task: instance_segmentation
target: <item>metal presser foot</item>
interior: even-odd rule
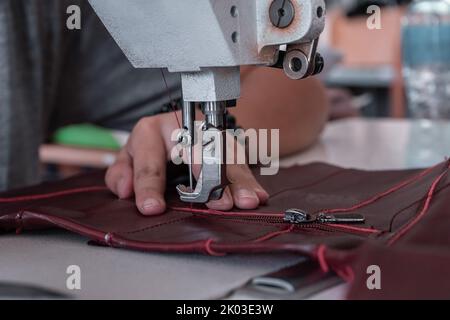
[[[221,198],[225,188],[229,183],[227,179],[225,162],[226,158],[226,128],[225,117],[227,102],[205,102],[201,105],[203,114],[205,115],[205,121],[202,126],[202,131],[201,144],[202,148],[201,155],[201,170],[195,189],[193,186],[193,175],[192,171],[193,155],[193,148],[195,144],[194,124],[195,116],[195,103],[189,102],[185,102],[183,108],[183,122],[184,130],[179,139],[187,152],[190,181],[190,187],[182,185],[177,186],[177,190],[183,202],[196,203],[206,203],[211,200],[217,200]]]

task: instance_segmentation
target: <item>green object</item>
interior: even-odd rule
[[[58,144],[69,146],[88,148],[96,148],[114,150],[120,150],[121,147],[119,143],[112,134],[112,131],[101,127],[89,124],[81,124],[77,125],[73,125],[64,127],[56,131],[53,137],[53,141]]]

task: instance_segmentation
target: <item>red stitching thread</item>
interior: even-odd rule
[[[20,196],[8,198],[0,198],[0,203],[9,203],[25,201],[29,201],[46,199],[50,198],[63,196],[81,193],[99,191],[104,191],[109,189],[104,186],[93,186],[91,187],[85,187],[72,189],[63,191],[59,191],[51,193],[46,194],[34,195],[24,196]]]
[[[283,234],[289,233],[293,230],[295,226],[293,225],[292,224],[289,228],[277,231],[272,232],[265,235],[261,237],[254,240],[253,242],[259,243],[257,242],[263,242],[270,239]]]
[[[327,226],[333,227],[338,229],[340,228],[345,230],[358,231],[364,233],[370,233],[374,234],[375,233],[379,233],[383,231],[377,229],[371,228],[367,228],[352,226],[348,225],[336,224],[327,224]]]
[[[347,170],[343,169],[339,169],[326,176],[308,184],[303,185],[284,189],[275,192],[269,196],[269,200],[285,192],[297,190],[297,191],[306,188],[310,187],[315,186],[337,175],[344,173]]]
[[[326,245],[322,244],[318,247],[316,254],[316,258],[322,271],[322,272],[327,273],[330,271],[330,266],[328,262],[327,261],[325,252],[327,248]],[[348,265],[347,265],[342,268],[336,268],[332,266],[331,269],[342,279],[347,282],[352,282],[355,278],[353,269]]]
[[[170,209],[177,211],[195,213],[200,213],[225,217],[232,217],[236,218],[243,217],[262,217],[267,216],[267,218],[279,218],[283,219],[285,214],[278,212],[274,213],[266,212],[234,212],[228,211],[230,212],[221,211],[210,209],[199,209],[179,207],[170,207]]]
[[[348,208],[328,209],[320,210],[316,212],[329,213],[335,213],[348,212],[356,210],[371,204],[388,195],[393,193],[414,182],[418,180],[429,173],[434,169],[441,164],[438,164],[423,171],[417,175],[398,184],[381,193]]]
[[[412,220],[407,224],[400,229],[388,242],[389,246],[393,244],[401,238],[415,226],[423,217],[428,211],[435,192],[437,187],[439,183],[442,179],[447,173],[450,167],[448,165],[443,173],[441,173],[433,182],[427,194],[427,197],[423,207],[419,214]]]
[[[335,270],[336,273],[340,278],[349,283],[349,282],[353,282],[355,277],[353,269],[349,266],[345,266],[343,269]]]
[[[328,263],[327,263],[325,254],[326,246],[322,244],[318,247],[316,255],[321,269],[324,273],[328,273],[330,269]]]
[[[213,239],[208,239],[205,243],[205,250],[207,253],[208,254],[212,256],[224,256],[227,254],[223,253],[219,253],[215,251],[211,248],[211,245],[213,241]]]
[[[414,202],[403,208],[397,212],[395,214],[392,218],[389,225],[389,232],[392,232],[393,226],[394,223],[398,216],[402,214],[409,209],[418,204],[426,199],[426,194],[425,196],[418,200]],[[435,191],[435,195],[439,194],[441,192],[446,189],[450,186],[450,183],[446,183],[442,188],[438,189]]]

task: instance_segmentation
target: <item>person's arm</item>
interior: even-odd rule
[[[318,79],[312,78],[297,81],[289,79],[281,70],[271,68],[255,67],[242,67],[242,95],[237,108],[230,109],[231,113],[236,116],[238,124],[244,128],[267,129],[280,129],[280,157],[286,156],[300,151],[308,147],[315,142],[322,130],[328,118],[328,103],[324,88]]]

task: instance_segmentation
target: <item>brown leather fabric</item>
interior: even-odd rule
[[[174,193],[168,194],[168,204],[172,209],[162,216],[146,217],[139,214],[132,200],[119,200],[104,187],[103,180],[104,172],[96,172],[62,181],[0,194],[0,231],[17,231],[54,226],[76,232],[103,245],[147,251],[172,252],[200,252],[218,256],[229,253],[292,252],[310,256],[318,260],[323,270],[331,269],[349,280],[356,274],[355,283],[350,297],[403,297],[423,297],[432,290],[432,286],[423,291],[407,291],[408,286],[399,287],[404,275],[409,279],[417,274],[428,280],[436,273],[427,276],[425,270],[430,263],[450,262],[448,253],[450,218],[446,209],[450,200],[448,188],[449,178],[445,173],[448,167],[447,161],[424,172],[416,170],[374,172],[346,169],[323,164],[314,164],[281,170],[277,176],[258,178],[271,196],[268,204],[253,213],[238,210],[233,214],[209,211],[192,213],[186,205],[179,202]],[[362,213],[367,220],[361,225],[312,224],[294,225],[282,221],[279,217],[287,208],[299,208],[314,214],[325,209],[349,208],[359,203],[367,203],[351,213]],[[386,271],[386,280],[398,295],[391,295],[383,290],[374,293],[365,287],[366,268],[368,263],[381,265]],[[434,183],[436,187],[426,214],[400,238],[389,246],[389,240],[416,218],[423,208]],[[450,297],[450,283],[445,283],[445,289],[436,293],[439,297]],[[410,267],[411,272],[405,274],[394,265],[400,262]],[[28,199],[30,195],[38,199]],[[436,262],[428,261],[434,257]],[[408,264],[409,259],[415,264]]]

